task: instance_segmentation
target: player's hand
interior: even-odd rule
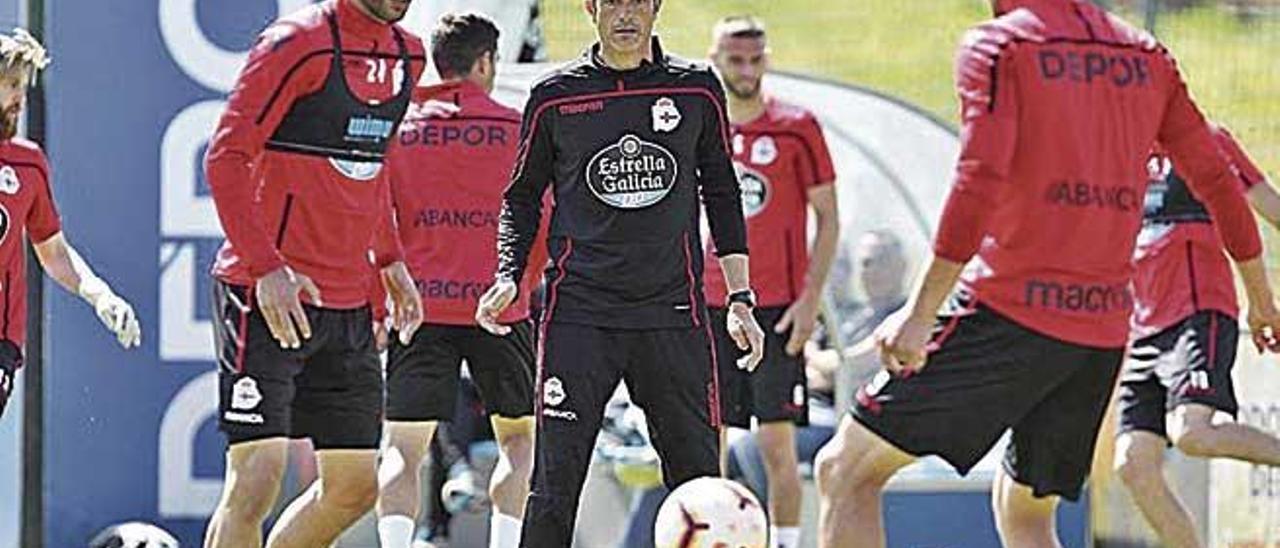
[[[727,321],[727,331],[740,350],[751,352],[736,361],[737,368],[750,372],[754,371],[764,357],[764,334],[756,320],[751,308],[741,303],[730,303]]]
[[[116,337],[121,346],[126,349],[139,346],[141,341],[141,333],[140,326],[133,308],[127,301],[112,292],[108,291],[99,295],[93,304],[96,314],[100,320]]]
[[[926,359],[926,349],[933,327],[933,318],[914,318],[905,307],[887,318],[874,332],[873,339],[878,348],[881,365],[891,374],[909,376],[924,367]]]
[[[1264,302],[1248,306],[1247,321],[1255,347],[1261,353],[1268,350],[1272,352],[1280,352],[1280,314],[1272,302]]]
[[[785,348],[786,353],[791,356],[797,356],[803,351],[805,344],[811,337],[816,325],[818,312],[818,299],[806,292],[786,310],[774,328],[775,334],[785,334],[789,328],[791,333]]]
[[[498,319],[516,298],[518,294],[518,287],[515,282],[508,280],[498,280],[482,295],[479,301],[475,315],[476,322],[484,329],[493,335],[504,336],[510,333],[510,327],[498,323]]]
[[[258,306],[272,335],[280,344],[282,348],[291,349],[300,348],[303,340],[310,339],[312,332],[310,324],[299,297],[300,292],[307,291],[313,305],[323,307],[319,289],[309,277],[294,271],[289,266],[283,266],[258,279],[255,289],[255,294]]]
[[[391,322],[397,329],[399,341],[406,346],[410,343],[414,335],[425,319],[421,296],[405,263],[398,261],[382,269],[382,277],[385,288],[392,301]]]
[[[389,337],[388,322],[384,319],[379,320],[374,320],[372,324],[372,329],[374,337],[375,347],[378,352],[382,352],[386,350],[389,345]]]

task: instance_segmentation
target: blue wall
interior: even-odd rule
[[[219,495],[224,443],[213,422],[216,398],[208,308],[208,266],[221,235],[199,168],[206,141],[254,35],[282,10],[293,11],[310,0],[247,0],[69,1],[47,0],[47,39],[55,61],[46,77],[49,109],[46,147],[53,162],[55,193],[69,238],[136,308],[144,325],[143,348],[124,353],[80,300],[49,285],[47,308],[46,545],[61,547],[83,546],[96,529],[131,518],[157,522],[176,533],[184,545],[198,545],[205,519]]]

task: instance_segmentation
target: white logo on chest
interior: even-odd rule
[[[750,163],[757,165],[768,165],[772,163],[777,159],[778,153],[776,142],[773,137],[767,135],[763,135],[754,140],[751,148]]]
[[[16,194],[20,190],[21,183],[14,168],[6,165],[0,168],[0,192],[10,195]]]
[[[675,104],[674,100],[668,97],[663,97],[656,100],[651,109],[653,126],[654,132],[670,132],[675,130],[679,125],[682,119],[682,114]]]

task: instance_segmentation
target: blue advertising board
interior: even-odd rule
[[[199,545],[204,524],[220,493],[224,444],[215,424],[216,384],[209,316],[209,266],[222,234],[199,167],[209,136],[256,32],[282,13],[300,9],[311,0],[163,0],[116,2],[45,2],[47,40],[54,62],[46,76],[48,107],[46,147],[53,165],[53,184],[68,236],[115,289],[134,303],[144,326],[143,348],[123,352],[81,300],[50,285],[46,299],[45,545],[80,547],[99,529],[113,523],[138,519],[157,523],[175,533],[184,545]]]

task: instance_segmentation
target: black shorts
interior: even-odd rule
[[[21,367],[23,360],[23,353],[21,347],[9,340],[0,340],[0,418],[4,413],[8,399],[16,387],[16,370]]]
[[[743,428],[749,428],[752,415],[761,423],[789,421],[801,426],[808,425],[808,408],[807,385],[803,357],[787,355],[785,348],[790,336],[790,330],[782,334],[775,333],[774,328],[785,312],[786,307],[757,308],[755,315],[765,335],[765,355],[754,373],[739,369],[736,364],[737,359],[749,352],[740,350],[728,333],[726,326],[727,309],[710,309],[711,325],[716,341],[718,354],[724,358],[718,359],[722,416],[724,425]]]
[[[304,307],[313,332],[300,349],[284,350],[271,334],[247,287],[214,283],[214,329],[220,376],[219,425],[231,444],[275,437],[310,438],[316,449],[377,449],[380,440],[383,399],[382,369],[374,340],[370,309],[338,310]]]
[[[965,475],[1011,427],[1013,439],[1004,458],[1004,467],[1016,481],[1032,488],[1035,496],[1058,495],[1076,501],[1090,469],[1096,439],[1123,356],[1123,349],[1098,349],[1060,341],[1026,329],[981,305],[959,315],[939,318],[928,362],[920,372],[905,378],[894,378],[882,372],[858,393],[852,417],[884,439],[913,456],[938,455]]]
[[[1184,404],[1201,404],[1235,416],[1238,409],[1232,377],[1239,334],[1237,319],[1218,311],[1201,311],[1154,335],[1135,341],[1122,373],[1119,391],[1119,434],[1141,429],[1167,438],[1165,419],[1167,413]]]
[[[458,394],[461,362],[465,360],[486,409],[490,414],[507,418],[517,418],[533,415],[533,386],[534,364],[532,325],[528,320],[510,326],[512,331],[504,337],[495,336],[476,326],[424,325],[415,335],[409,346],[401,345],[393,332],[388,356],[386,420],[395,421],[447,421],[453,418]]]

